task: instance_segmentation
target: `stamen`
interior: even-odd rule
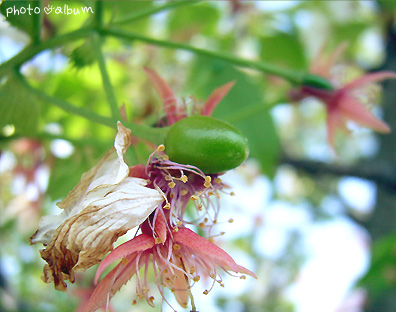
[[[183,196],[187,194],[189,192],[187,190],[183,189],[181,192],[182,197]]]
[[[200,280],[200,276],[195,276],[193,279],[194,282],[198,282]]]
[[[199,198],[195,195],[193,195],[189,198],[193,201],[194,201],[198,199]]]
[[[132,300],[132,305],[136,305],[137,304],[137,300],[135,299]]]
[[[211,178],[210,176],[206,176],[205,179],[204,187],[205,186],[207,188],[209,188],[211,185]]]
[[[203,293],[204,295],[208,295],[209,291],[207,290],[206,289]]]
[[[155,298],[152,296],[151,297],[150,295],[149,300],[151,303],[153,302]]]
[[[221,178],[216,178],[215,181],[217,184],[221,184],[222,182]]]
[[[177,244],[174,244],[173,247],[174,250],[180,250],[181,246]]]
[[[235,194],[233,191],[231,192],[230,193],[231,196],[235,196]]]
[[[166,204],[165,204],[163,208],[166,209],[170,209],[170,204],[168,203]]]
[[[227,221],[230,223],[233,223],[234,221],[235,220],[231,218]]]
[[[240,279],[246,279],[246,277],[247,276],[244,275],[240,276]]]
[[[162,156],[164,160],[169,160],[169,156],[168,155],[164,155]]]
[[[161,152],[165,150],[165,146],[162,144],[157,147],[157,151],[161,151]]]
[[[188,181],[188,177],[185,175],[184,175],[179,179],[184,183],[186,183]]]
[[[173,181],[169,183],[168,184],[169,188],[171,188],[171,189],[175,187],[176,185]]]
[[[155,244],[159,244],[163,242],[162,241],[160,237],[155,237]]]

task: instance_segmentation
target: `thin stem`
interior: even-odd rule
[[[116,129],[118,119],[114,118],[107,117],[99,115],[93,112],[80,107],[77,107],[62,99],[48,95],[40,90],[36,89],[31,86],[25,81],[21,75],[18,76],[23,85],[39,98],[44,101],[49,102],[61,109],[69,113],[82,117],[95,123],[100,124]],[[157,145],[164,143],[164,140],[169,128],[154,128],[143,125],[141,125],[126,121],[121,121],[127,128],[131,129],[133,135]]]
[[[95,27],[96,29],[100,29],[102,27],[103,23],[103,2],[100,0],[99,0],[95,2]]]
[[[77,40],[85,37],[92,33],[95,30],[91,28],[82,28],[77,30],[63,35],[57,36],[48,40],[39,43],[35,45],[31,44],[24,48],[23,50],[13,57],[0,65],[0,77],[7,73],[10,70],[21,65],[25,62],[32,58],[39,53],[47,49],[51,49],[69,42]]]
[[[207,50],[198,48],[180,43],[169,41],[151,38],[135,33],[115,28],[107,28],[100,30],[103,34],[129,40],[137,40],[162,47],[183,50],[188,51],[198,55],[201,55],[226,61],[234,65],[242,67],[255,69],[266,73],[275,75],[283,78],[294,84],[301,84],[305,75],[299,72],[291,71],[266,63],[259,61],[254,61],[236,57],[232,55],[221,52]]]
[[[101,74],[103,85],[111,111],[112,117],[121,120],[121,115],[117,103],[117,101],[114,90],[112,86],[108,72],[106,66],[104,57],[102,52],[101,43],[101,38],[96,33],[93,37],[93,41],[94,47],[95,52],[99,67]]]
[[[42,20],[43,16],[42,13],[43,9],[41,3],[41,1],[37,1],[33,2],[33,6],[35,6],[37,4],[39,6],[40,10],[38,14],[33,14],[32,18],[33,22],[33,35],[32,42],[33,44],[37,44],[40,43],[41,39],[41,34]]]
[[[195,4],[201,1],[188,0],[186,1],[173,1],[157,7],[152,7],[142,10],[138,12],[123,16],[123,17],[116,21],[111,23],[112,26],[117,25],[115,26],[119,26],[123,24],[133,22],[140,19],[153,15],[160,12],[172,9],[177,7],[194,4]]]

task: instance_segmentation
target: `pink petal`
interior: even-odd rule
[[[340,100],[338,104],[338,108],[340,112],[343,116],[352,120],[361,125],[382,133],[389,133],[391,130],[389,126],[384,122],[373,115],[365,106],[360,103],[350,95],[344,95]]]
[[[209,97],[200,113],[201,115],[210,116],[216,107],[219,102],[226,96],[235,83],[235,81],[232,81],[214,90]]]
[[[154,86],[161,98],[163,102],[168,124],[170,125],[177,121],[176,114],[177,114],[176,99],[172,90],[168,84],[153,70],[149,68],[143,67],[149,79]]]
[[[101,274],[113,261],[121,259],[126,257],[134,253],[139,251],[143,251],[153,247],[155,244],[154,238],[145,234],[142,234],[138,236],[114,249],[100,264],[97,270],[95,277],[94,283],[96,284]]]
[[[345,90],[350,90],[359,87],[361,87],[367,84],[376,82],[381,81],[387,79],[396,79],[396,73],[388,71],[381,71],[379,72],[367,74],[359,78],[358,78],[347,84],[342,88]]]
[[[82,307],[82,312],[91,312],[95,311],[99,308],[106,304],[106,302],[111,298],[108,298],[110,290],[113,285],[117,275],[125,264],[121,262],[110,272],[107,274],[95,289],[87,303]]]
[[[82,310],[84,312],[93,312],[107,303],[111,298],[136,272],[136,257],[128,259],[131,260],[127,263],[121,262],[110,272],[104,277],[95,289],[92,295]]]
[[[161,240],[162,243],[165,243],[167,235],[167,227],[166,222],[163,211],[157,208],[153,222],[154,224],[154,229],[156,233]]]
[[[176,242],[188,247],[193,250],[214,260],[226,269],[230,269],[235,272],[241,272],[238,270],[244,270],[245,273],[257,278],[253,273],[246,269],[236,264],[230,255],[220,248],[194,232],[187,228],[180,228],[179,231],[173,234],[175,242]]]
[[[342,43],[341,44],[340,43],[330,55],[326,55],[324,51],[324,47],[321,48],[321,49],[312,62],[310,68],[310,72],[314,74],[316,74],[325,78],[329,78],[331,69],[335,64],[337,60],[344,52],[348,45],[347,41]]]
[[[144,165],[140,164],[130,167],[129,168],[129,177],[133,177],[145,179],[148,179],[148,177],[146,173],[146,168]]]
[[[340,124],[341,120],[340,119],[339,111],[333,106],[328,105],[330,106],[327,106],[327,118],[326,122],[327,130],[327,140],[330,147],[335,151],[334,141],[335,133],[336,130]]]

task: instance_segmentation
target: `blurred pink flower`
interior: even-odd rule
[[[387,79],[396,79],[396,73],[385,71],[367,74],[352,81],[338,88],[333,81],[333,90],[309,84],[302,85],[299,89],[293,90],[290,94],[290,98],[295,101],[299,101],[307,97],[313,96],[319,99],[325,104],[327,112],[327,140],[330,146],[334,149],[334,138],[336,129],[346,130],[345,125],[347,120],[351,120],[362,126],[367,127],[382,133],[389,133],[391,130],[387,124],[373,115],[356,97],[355,91],[372,83],[378,82]],[[313,62],[310,69],[310,73],[322,77],[331,81],[331,76],[330,71],[334,65],[337,58],[342,53],[346,46],[342,44],[335,49],[331,55],[327,57],[321,52]]]
[[[169,126],[173,124],[179,120],[184,118],[188,116],[186,107],[185,103],[182,103],[182,107],[177,101],[170,86],[159,76],[157,72],[149,68],[144,68],[145,71],[149,79],[154,86],[161,98],[163,103],[165,112],[167,125]],[[210,94],[202,108],[197,105],[193,106],[192,114],[198,113],[201,115],[210,116],[216,107],[219,102],[225,97],[234,84],[236,82],[232,81],[216,89]]]

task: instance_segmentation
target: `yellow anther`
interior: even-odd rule
[[[211,185],[211,183],[209,182],[205,182],[204,184],[205,188],[209,188]]]
[[[201,205],[203,204],[199,204],[198,206],[197,204],[197,208],[200,212],[201,211],[203,206]]]
[[[163,178],[167,181],[171,181],[174,179],[170,176],[166,176]]]
[[[211,273],[210,276],[213,280],[214,279],[216,278],[216,275],[213,273]]]
[[[194,195],[193,195],[189,198],[194,201],[198,199],[198,197]]]
[[[217,184],[223,183],[222,182],[221,178],[216,178],[215,181]]]
[[[177,185],[173,182],[169,182],[171,183],[168,183],[169,188],[171,188],[171,189],[175,187]]]
[[[210,176],[206,176],[205,178],[205,182],[211,182],[212,178]]]
[[[220,286],[224,288],[225,285],[222,283],[220,283]]]
[[[149,289],[145,287],[143,288],[143,292],[148,293],[149,291]]]
[[[193,266],[191,267],[190,268],[190,274],[192,274],[196,272],[196,268]]]
[[[200,280],[200,276],[195,276],[193,279],[194,282],[198,282]]]
[[[203,293],[204,295],[208,295],[209,291],[207,290],[206,289]]]
[[[224,232],[220,232],[220,235],[224,235],[226,233]]]
[[[176,224],[179,226],[180,226],[184,223],[182,221],[178,221]]]
[[[220,193],[216,193],[217,198],[220,199]]]
[[[231,218],[227,221],[230,223],[233,223],[234,221],[235,220]]]
[[[209,239],[208,237],[208,241],[212,243],[214,242],[214,240],[211,236]]]
[[[152,296],[150,296],[149,299],[150,302],[153,302],[155,298]]]
[[[174,244],[173,247],[174,250],[180,250],[181,248],[181,246],[177,244]]]
[[[187,194],[189,192],[187,190],[183,189],[181,192],[182,197],[183,196]]]
[[[205,226],[206,225],[202,222],[197,225],[201,228],[204,228]]]
[[[175,196],[175,193],[172,192],[170,195],[170,197],[172,200]]]
[[[185,175],[184,175],[179,179],[184,183],[186,183],[188,180],[187,176]]]
[[[179,229],[180,228],[176,227],[174,228],[173,229],[174,234],[175,233],[179,231]]]
[[[244,275],[240,276],[240,279],[246,279],[246,277],[247,276]]]
[[[214,192],[213,191],[209,191],[208,194],[210,196],[214,195]]]
[[[230,193],[231,196],[235,196],[235,193],[233,192]]]
[[[163,274],[167,274],[168,272],[167,268],[166,270],[165,268],[163,271]]]
[[[158,146],[157,151],[164,151],[165,150],[165,146],[162,144]]]
[[[132,300],[132,305],[136,305],[137,304],[137,300],[135,299]]]
[[[166,209],[170,209],[170,204],[168,203],[166,204],[165,204],[163,208]]]
[[[160,237],[155,237],[155,244],[159,244],[163,242],[162,241]]]
[[[203,222],[206,223],[210,220],[206,217],[206,219],[205,217]]]
[[[163,158],[165,160],[169,160],[169,156],[167,155],[163,155],[162,159]]]
[[[121,261],[124,265],[127,264],[127,259],[123,258],[122,259]]]
[[[217,223],[217,219],[214,219],[213,222],[213,224],[216,224]]]

